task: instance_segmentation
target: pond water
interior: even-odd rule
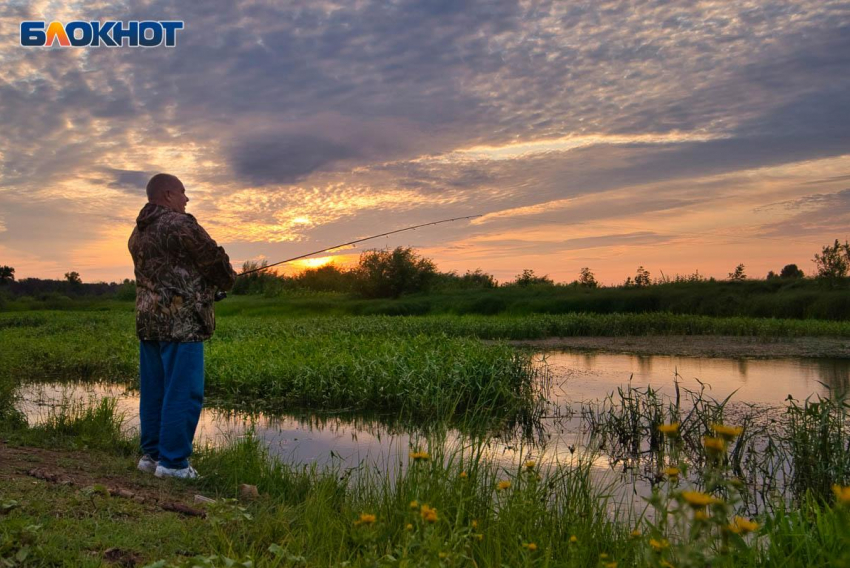
[[[697,390],[703,382],[711,398],[722,399],[734,392],[733,401],[767,407],[781,407],[789,395],[799,400],[844,389],[850,384],[850,360],[826,359],[734,359],[635,355],[569,350],[533,353],[537,365],[548,366],[550,383],[549,394],[554,409],[542,423],[542,436],[533,441],[507,436],[492,439],[487,450],[492,458],[507,466],[529,458],[544,462],[570,460],[585,436],[580,419],[571,411],[584,403],[604,398],[610,392],[630,382],[635,387],[652,386],[672,395],[676,376],[681,387]],[[245,434],[251,427],[273,455],[288,463],[339,463],[344,467],[354,467],[364,461],[381,469],[406,463],[411,444],[418,439],[416,430],[399,426],[389,427],[384,420],[347,415],[317,414],[246,415],[208,408],[203,411],[196,438],[198,443],[218,445]],[[47,385],[26,385],[19,404],[32,424],[45,420],[52,406],[63,400],[88,403],[105,396],[116,398],[128,431],[138,428],[138,393],[115,385]],[[610,469],[608,460],[602,455],[593,464],[602,472]],[[450,440],[461,438],[460,433],[451,433]]]

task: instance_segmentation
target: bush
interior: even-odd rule
[[[356,272],[355,289],[364,298],[396,298],[405,294],[427,291],[437,276],[436,268],[432,261],[416,254],[411,247],[398,247],[392,251],[368,251],[361,254]]]

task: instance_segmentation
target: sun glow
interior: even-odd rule
[[[292,265],[300,269],[312,269],[321,267],[334,262],[340,257],[333,255],[329,256],[319,257],[313,258],[301,259],[293,262]]]

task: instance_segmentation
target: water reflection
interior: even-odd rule
[[[547,393],[551,404],[545,417],[523,424],[499,424],[468,420],[467,425],[475,425],[488,432],[486,454],[507,467],[531,458],[540,462],[568,462],[584,451],[585,442],[581,419],[572,413],[583,403],[600,399],[628,382],[637,387],[651,386],[673,396],[673,377],[678,375],[683,387],[698,390],[700,381],[709,385],[711,398],[722,399],[734,392],[734,401],[762,406],[783,406],[788,394],[800,400],[812,395],[826,395],[850,385],[850,360],[815,359],[743,360],[665,356],[643,356],[567,350],[536,353],[533,360],[551,371]],[[391,415],[340,414],[308,412],[278,414],[237,412],[207,407],[202,414],[195,440],[202,444],[219,445],[253,430],[274,455],[289,463],[318,463],[341,462],[346,467],[354,467],[363,462],[381,467],[406,463],[409,448],[416,445],[431,428],[445,428],[444,424],[413,424]],[[19,405],[32,424],[45,421],[52,406],[63,400],[87,403],[104,396],[117,398],[119,411],[125,415],[124,429],[131,433],[138,428],[138,394],[116,385],[47,385],[26,385]],[[448,443],[459,443],[471,432],[449,429],[445,437]],[[600,474],[612,470],[608,458],[601,455],[594,463]]]

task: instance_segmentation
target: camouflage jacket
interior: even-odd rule
[[[211,337],[215,328],[213,302],[216,289],[228,290],[233,286],[236,275],[225,252],[198,223],[192,215],[178,212],[163,206],[147,203],[140,212],[128,244],[134,262],[136,282],[136,329],[139,339],[181,342],[203,341]]]

